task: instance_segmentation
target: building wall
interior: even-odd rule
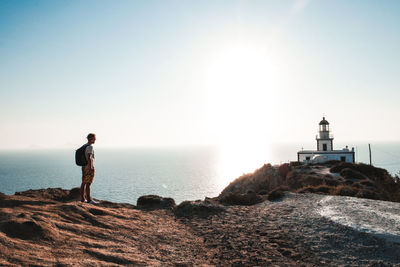
[[[298,158],[299,162],[303,162],[308,161],[305,159],[309,156],[310,160],[316,155],[322,155],[327,157],[329,161],[330,160],[336,160],[341,161],[341,157],[345,157],[345,161],[348,162],[354,162],[354,154],[352,153],[339,153],[341,152],[335,153],[322,153],[320,154],[316,152],[317,153],[304,153],[298,154]]]
[[[333,149],[332,144],[332,140],[328,140],[330,139],[326,140],[317,140],[317,144],[318,148],[319,151],[323,151],[323,144],[326,144],[327,146],[327,151],[332,151]]]
[[[319,133],[319,137],[322,139],[327,139],[331,138],[328,136],[330,136],[330,132],[328,131],[320,131]]]

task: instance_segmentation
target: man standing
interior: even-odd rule
[[[98,203],[93,200],[92,199],[90,193],[90,188],[91,184],[93,181],[95,173],[94,164],[95,159],[93,145],[94,144],[96,140],[96,136],[93,132],[87,135],[88,142],[86,145],[85,152],[85,156],[88,163],[86,166],[82,166],[82,174],[81,195],[81,202],[85,202],[94,204]]]

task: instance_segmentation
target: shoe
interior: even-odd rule
[[[100,203],[96,201],[92,199],[93,200],[91,200],[86,203],[93,204],[98,204]]]

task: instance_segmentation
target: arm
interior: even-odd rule
[[[93,170],[94,169],[93,162],[93,154],[91,153],[88,154],[89,158],[88,163],[89,169]]]

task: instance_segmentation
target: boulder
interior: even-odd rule
[[[202,217],[206,217],[223,212],[226,210],[223,206],[209,202],[203,201],[184,201],[176,207],[175,212],[176,216],[181,217],[190,217],[195,216]]]
[[[284,197],[285,193],[284,192],[285,190],[281,188],[276,188],[278,189],[273,190],[270,192],[269,193],[267,197],[268,200],[271,201],[279,200]]]
[[[49,188],[45,189],[29,190],[21,192],[16,192],[15,195],[25,196],[27,197],[44,199],[49,200],[59,201],[63,202],[79,200],[80,198],[80,188],[77,187],[70,190],[63,189],[59,188]]]
[[[170,198],[164,198],[160,196],[154,195],[146,195],[138,198],[137,202],[137,206],[138,208],[147,209],[172,209],[176,206],[175,203],[174,199]]]
[[[261,196],[253,192],[249,193],[242,194],[240,193],[230,193],[218,198],[220,203],[228,205],[244,205],[248,206],[260,203],[264,200]]]
[[[31,219],[32,220],[20,219],[16,220],[15,218],[10,220],[1,222],[0,225],[0,231],[4,233],[8,236],[13,238],[17,238],[25,240],[53,240],[56,234],[52,229],[52,228],[45,224]],[[27,216],[20,216],[17,218],[23,218]]]

